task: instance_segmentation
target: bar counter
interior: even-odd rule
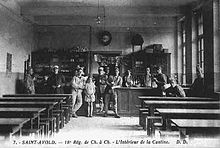
[[[118,113],[123,116],[138,116],[138,110],[139,110],[137,106],[140,106],[141,104],[140,99],[139,101],[138,96],[155,96],[156,94],[156,90],[154,88],[148,87],[122,87],[118,88],[115,88],[116,91],[118,95]]]

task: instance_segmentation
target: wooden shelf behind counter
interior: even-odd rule
[[[154,88],[146,87],[120,87],[115,89],[118,95],[118,113],[123,116],[138,116],[139,110],[137,107],[138,106],[142,105],[141,104],[140,99],[139,101],[138,96],[155,96],[156,94],[156,90]]]

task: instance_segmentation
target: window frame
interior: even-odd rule
[[[199,65],[201,67],[203,75],[204,73],[204,31],[203,27],[204,29],[203,15],[201,11],[198,11],[196,14],[196,21],[197,37],[197,65]]]
[[[182,47],[181,45],[182,59],[182,84],[186,84],[186,59],[187,61],[186,57],[187,59],[186,50],[186,32],[185,19],[184,19],[180,22],[181,24],[181,43]]]

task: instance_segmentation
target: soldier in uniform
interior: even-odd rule
[[[48,84],[51,90],[51,93],[54,94],[63,94],[64,92],[63,88],[65,85],[65,77],[60,73],[59,72],[59,68],[56,64],[53,69],[54,71],[54,72],[48,79]]]
[[[97,97],[97,98],[99,102],[100,108],[100,112],[102,112],[104,108],[104,100],[103,102],[104,98],[104,92],[107,85],[106,83],[108,76],[105,74],[104,69],[103,67],[99,67],[98,72],[99,73],[95,83],[97,90],[96,89]]]
[[[84,76],[83,75],[84,73],[82,68],[80,66],[76,71],[76,75],[72,78],[71,82],[72,90],[72,100],[73,100],[72,117],[78,118],[76,117],[78,117],[76,113],[82,105],[83,100],[82,99],[82,94],[84,87],[85,89],[85,84],[86,80]]]
[[[35,86],[34,81],[35,79],[33,73],[33,69],[31,68],[29,68],[27,74],[26,73],[24,81],[25,85],[24,83],[25,87],[25,93],[30,94],[35,94]]]

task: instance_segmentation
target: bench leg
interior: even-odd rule
[[[56,132],[58,133],[60,128],[59,124],[60,120],[60,115],[58,114],[55,115],[56,121]]]
[[[61,121],[60,128],[63,128],[64,126],[64,112],[62,112],[61,115]]]

